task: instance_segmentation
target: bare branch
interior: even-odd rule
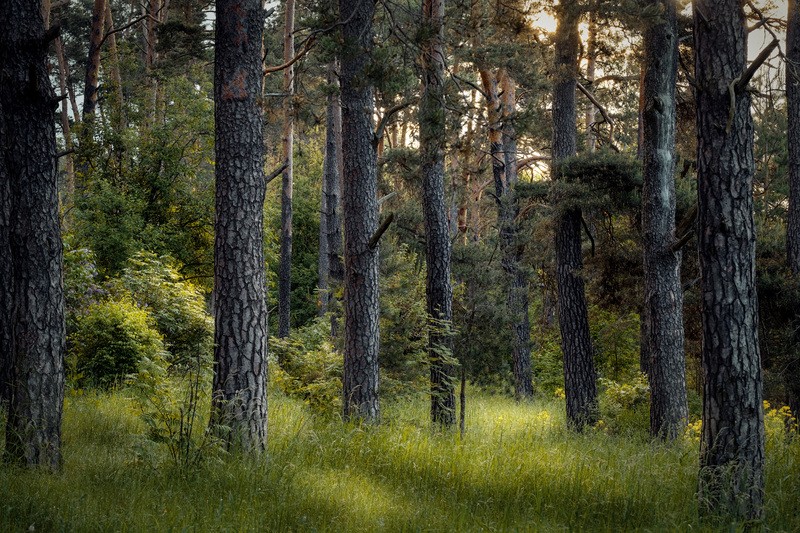
[[[380,141],[384,134],[385,129],[393,115],[410,106],[412,102],[406,101],[391,108],[385,113],[379,122],[374,135],[373,144],[377,145]]]
[[[273,180],[278,176],[282,174],[284,170],[288,169],[289,162],[285,161],[280,167],[276,169],[265,178],[265,185],[269,184]]]
[[[745,89],[752,78],[763,63],[767,60],[779,43],[779,41],[776,37],[770,44],[765,47],[739,78],[734,88],[739,92]]]
[[[388,229],[394,218],[394,214],[392,211],[387,217],[384,221],[369,240],[369,248],[370,250],[374,249],[377,245],[382,236],[386,231]]]

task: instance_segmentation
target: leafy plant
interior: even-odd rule
[[[140,362],[162,358],[164,354],[164,346],[162,338],[147,312],[134,304],[129,298],[95,303],[88,308],[86,315],[78,318],[76,330],[70,336],[70,347],[69,358],[72,368],[72,376],[78,386],[86,385],[107,388],[121,381],[131,374],[137,372]]]

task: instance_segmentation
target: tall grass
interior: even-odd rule
[[[431,431],[427,421],[427,404],[423,398],[388,405],[382,426],[360,427],[315,417],[301,403],[276,394],[270,397],[269,455],[259,462],[213,454],[199,467],[184,470],[173,465],[166,450],[146,440],[134,404],[123,392],[69,398],[64,411],[64,473],[57,475],[0,466],[0,531],[113,531],[402,531],[705,530],[714,526],[699,522],[695,497],[699,446],[690,440],[671,446],[648,442],[643,436],[614,436],[595,430],[579,436],[565,430],[562,402],[518,404],[509,399],[485,395],[472,399],[466,436]],[[800,489],[800,442],[772,434],[768,443],[765,529],[780,531],[800,531],[800,516],[796,511]]]

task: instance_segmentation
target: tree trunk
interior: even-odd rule
[[[675,240],[675,184],[674,179],[676,106],[675,97],[678,55],[676,4],[670,0],[666,4],[659,21],[649,26],[644,33],[644,100],[643,125],[644,143],[642,149],[643,163],[642,222],[644,265],[645,315],[648,321],[643,339],[649,359],[649,379],[651,391],[651,435],[672,440],[681,435],[688,418],[688,409],[686,391],[683,328],[683,301],[680,275],[681,253],[670,249]],[[651,4],[660,5],[663,0],[652,0]]]
[[[91,22],[85,80],[84,85],[82,126],[79,132],[79,150],[77,160],[77,177],[79,181],[79,188],[83,188],[90,168],[94,150],[95,112],[97,107],[100,60],[100,51],[103,34],[107,0],[94,0]]]
[[[66,177],[65,198],[64,205],[71,205],[74,198],[75,184],[75,173],[72,153],[69,153],[64,156]],[[67,95],[68,75],[67,67],[63,51],[63,45],[60,37],[55,39],[55,44],[59,69],[59,87],[62,96]],[[66,98],[61,101],[61,117],[62,133],[64,138],[66,151],[72,150],[73,145],[69,118],[68,103]]]
[[[50,83],[47,65],[47,49],[54,36],[46,34],[39,3],[24,0],[6,0],[0,4],[0,203],[0,248],[2,275],[2,341],[0,360],[0,373],[8,375],[10,369],[11,384],[4,393],[9,396],[5,454],[11,461],[31,466],[41,466],[54,471],[61,467],[61,421],[64,386],[63,358],[65,346],[64,299],[62,283],[62,244],[59,225],[55,128],[53,117],[55,96]]]
[[[597,418],[597,400],[596,375],[589,329],[588,314],[582,270],[581,229],[582,214],[580,209],[559,210],[556,223],[555,252],[559,307],[559,322],[561,334],[564,365],[567,420],[569,427],[580,431],[587,425],[594,424]],[[553,142],[553,176],[558,180],[558,163],[576,154],[576,82],[578,49],[580,44],[578,30],[579,15],[574,7],[562,0],[558,10],[558,25],[555,38],[556,54],[554,79],[553,118],[554,127]]]
[[[281,242],[278,286],[279,286],[278,310],[279,318],[278,337],[283,338],[288,337],[290,330],[292,238],[293,214],[293,152],[294,130],[293,96],[294,92],[294,67],[290,66],[283,71],[285,99],[283,133],[283,150],[286,166],[282,176],[281,215]],[[284,50],[284,62],[288,63],[295,55],[294,44],[294,36],[295,0],[286,0],[285,9]]]
[[[112,107],[112,123],[118,135],[124,134],[126,122],[124,110],[124,102],[123,89],[118,49],[116,39],[116,34],[111,33],[114,29],[114,25],[110,2],[106,2],[105,23],[110,57],[109,66],[110,77],[114,96],[114,101]]]
[[[378,246],[370,247],[370,239],[378,228],[377,169],[372,118],[374,107],[373,87],[368,71],[372,50],[372,23],[375,7],[375,0],[339,0],[339,14],[342,27],[341,74],[342,122],[345,291],[345,346],[343,388],[343,414],[345,419],[359,419],[375,423],[379,417],[378,386],[379,317],[378,282]]]
[[[345,277],[341,256],[342,247],[341,218],[342,117],[342,113],[336,62],[329,64],[328,81],[332,91],[328,94],[325,156],[323,164],[323,195],[321,223],[321,238],[320,253],[322,257],[324,248],[324,273],[320,271],[320,279],[325,278],[325,290],[321,294],[323,300],[322,313],[332,310],[331,325],[331,333],[333,337],[337,336],[338,306],[331,310],[331,304],[336,303],[335,293]],[[322,269],[323,260],[320,256],[320,264]]]
[[[788,19],[786,59],[786,84],[788,123],[789,182],[789,207],[787,227],[787,250],[788,264],[792,272],[796,275],[800,274],[800,0],[788,0]]]
[[[764,434],[760,356],[757,329],[757,301],[755,267],[755,231],[753,217],[753,131],[749,93],[736,85],[746,66],[747,34],[742,3],[736,0],[697,0],[694,4],[695,64],[698,87],[696,98],[698,141],[698,233],[700,269],[702,278],[703,370],[705,375],[700,476],[701,510],[708,514],[719,514],[741,519],[758,519],[762,514],[764,479]]]
[[[260,104],[262,76],[260,55],[265,15],[260,0],[216,0],[215,63],[214,71],[216,140],[215,307],[215,361],[212,404],[212,426],[230,428],[225,437],[229,447],[256,454],[265,451],[267,431],[267,325],[266,286],[263,247],[263,208],[265,193],[263,126]]]
[[[424,0],[422,4],[422,26],[427,37],[421,46],[421,63],[422,81],[419,117],[421,170],[423,185],[422,197],[426,242],[426,292],[428,323],[428,351],[431,385],[431,419],[434,424],[449,428],[455,424],[455,366],[453,362],[452,313],[452,288],[450,279],[451,261],[451,248],[448,219],[444,193],[444,157],[446,137],[444,94],[444,17],[445,5],[444,0]]]
[[[587,45],[587,61],[586,78],[589,86],[594,93],[594,89],[593,83],[596,77],[596,67],[598,51],[597,42],[597,34],[598,28],[596,11],[592,10],[589,15],[589,19]],[[590,152],[594,152],[597,144],[597,137],[593,128],[595,122],[596,108],[592,102],[586,102],[585,119],[586,137],[585,142],[586,150]]]
[[[516,136],[513,125],[513,115],[515,111],[514,83],[503,68],[500,73],[500,88],[496,75],[482,68],[480,73],[484,91],[487,96],[487,112],[495,194],[497,199],[499,235],[503,267],[507,281],[507,308],[512,336],[512,367],[514,378],[516,399],[530,398],[533,394],[530,357],[530,328],[528,312],[528,284],[527,277],[519,265],[522,250],[518,245],[518,230],[515,224],[519,206],[513,189],[517,178],[516,165]],[[498,97],[503,92],[503,101]]]

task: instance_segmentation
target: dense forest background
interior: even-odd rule
[[[356,478],[336,481],[333,472],[350,467],[353,451],[376,478],[393,480],[437,509],[449,485],[442,472],[459,479],[460,506],[431,529],[474,529],[472,510],[499,529],[526,527],[525,499],[514,493],[514,466],[543,481],[525,446],[535,440],[537,453],[606,460],[630,492],[584,506],[575,516],[546,511],[548,498],[579,501],[581,482],[602,493],[603,470],[570,471],[564,486],[545,482],[533,527],[685,527],[685,508],[697,515],[697,447],[703,433],[703,286],[703,207],[698,215],[698,142],[702,142],[699,54],[696,17],[688,3],[598,0],[559,5],[538,0],[354,1],[349,19],[329,0],[288,0],[267,4],[260,58],[263,84],[255,101],[263,118],[263,258],[269,323],[270,455],[275,464],[290,463],[294,453],[309,479],[330,476],[326,491],[353,490],[353,497],[321,519],[313,508],[333,495],[301,496],[304,481],[270,502],[287,513],[265,523],[240,514],[242,527],[334,528],[331,514],[354,530],[393,516],[408,528],[426,527],[423,513],[405,518],[396,497]],[[219,98],[237,100],[246,83],[215,86],[215,5],[207,0],[46,0],[43,27],[60,29],[47,54],[48,75],[55,91],[58,206],[63,246],[67,440],[98,430],[96,446],[130,438],[136,463],[175,467],[184,492],[206,498],[191,471],[243,485],[249,470],[238,463],[226,473],[217,433],[206,431],[215,382],[215,314],[228,298],[215,287],[215,223],[219,224],[219,152]],[[795,75],[786,36],[792,22],[784,2],[745,2],[749,63],[758,67],[745,87],[753,123],[741,122],[733,95],[729,119],[717,130],[752,133],[752,201],[757,329],[764,407],[756,416],[768,431],[767,520],[786,509],[800,487],[777,481],[800,466],[795,415],[800,406],[800,276],[792,271],[789,223],[792,113],[786,91]],[[373,218],[366,236],[377,265],[376,397],[361,400],[348,381],[350,274],[353,270],[347,222],[356,188],[349,186],[354,129],[348,95],[368,85],[374,91],[367,114],[377,189],[368,193]],[[644,72],[665,61],[642,38],[666,19],[675,25],[674,141],[669,245],[650,233],[652,185],[644,186],[652,107]],[[670,248],[679,293],[680,384],[655,376],[645,275],[649,245]],[[652,523],[646,500],[659,498],[657,489],[635,489],[638,474],[655,488],[675,464],[687,466],[665,490],[664,522]],[[364,48],[354,52],[345,36],[365,5],[375,5]],[[0,523],[32,518],[58,528],[45,513],[17,502],[0,512]],[[676,422],[650,412],[668,394],[685,398]],[[574,137],[565,141],[563,123],[563,82],[574,100]],[[585,290],[586,332],[578,313],[567,322],[564,302]],[[735,519],[762,519],[760,496],[730,513]],[[143,474],[130,471],[124,483],[131,492],[155,490]],[[264,483],[275,490],[297,480],[267,469]],[[7,472],[1,474],[24,495],[33,481]],[[476,480],[475,460],[498,482],[486,487]],[[46,483],[49,498],[62,499],[72,486]],[[363,57],[363,75],[351,84],[347,68]],[[384,428],[362,430],[341,420],[380,422]],[[155,524],[131,511],[135,530]],[[486,443],[473,451],[462,448],[472,435]],[[569,77],[569,46],[575,46],[575,77]],[[238,520],[222,511],[206,525]],[[497,453],[520,454],[507,465],[498,464]],[[496,488],[502,509],[484,501]],[[451,308],[430,303],[436,289]],[[565,272],[583,284],[569,290]],[[255,492],[242,498],[251,507],[260,498]],[[561,29],[574,22],[576,41]],[[116,528],[99,514],[100,529]],[[128,460],[112,453],[109,465]],[[436,272],[448,272],[437,287]]]

